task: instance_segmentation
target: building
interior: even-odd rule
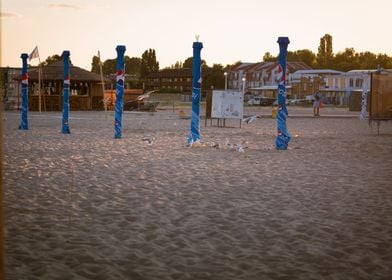
[[[277,97],[278,77],[279,62],[260,62],[258,63],[241,63],[236,65],[228,71],[228,89],[235,89],[241,91],[243,90],[246,95],[259,95],[267,97],[275,98]],[[310,70],[311,67],[302,62],[292,62],[288,61],[286,64],[286,84],[287,94],[290,95],[292,86],[290,82],[293,73],[299,70]]]
[[[146,89],[151,90],[155,90],[159,91],[153,99],[160,100],[176,100],[184,102],[192,101],[192,80],[193,76],[192,69],[188,68],[182,68],[180,69],[164,69],[154,73],[150,73],[147,77],[146,82]],[[202,80],[206,81],[211,72],[211,69],[206,68],[201,71]],[[202,81],[201,98],[205,98],[207,94],[208,89],[204,86]]]
[[[350,111],[361,111],[362,95],[363,92],[370,92],[372,85],[372,73],[379,71],[375,69],[370,70],[352,70],[345,73],[346,81],[345,80],[346,90],[346,101],[348,104]],[[370,101],[370,94],[367,99]],[[369,103],[368,101],[367,107],[369,108]]]
[[[344,83],[342,75],[344,74],[344,72],[328,69],[312,69],[310,70],[300,70],[295,72],[291,77],[290,82],[292,86],[292,98],[299,99],[304,99],[308,96],[313,94],[318,91],[322,93],[325,101],[332,104],[332,100],[338,99],[336,93],[338,85],[342,85]]]
[[[188,68],[183,68],[181,69],[164,69],[157,72],[151,73],[147,76],[146,87],[152,90],[158,90],[170,92],[192,92],[192,69]]]
[[[293,91],[294,95],[298,94],[299,98],[303,98],[304,95],[310,95],[317,91],[322,93],[324,102],[335,105],[347,106],[350,105],[350,101],[355,95],[356,103],[360,104],[361,95],[363,91],[370,91],[371,87],[371,73],[378,70],[352,70],[347,72],[343,72],[329,69],[319,69],[315,70],[296,71],[292,77]],[[298,84],[298,89],[294,90],[295,84]]]
[[[0,67],[0,71],[1,97],[4,104],[4,108],[7,110],[20,109],[21,107],[20,91],[21,89],[18,79],[21,75],[22,68],[8,67]]]
[[[246,88],[246,76],[249,70],[255,67],[257,63],[239,63],[231,68],[228,72],[227,75],[228,83],[227,81],[228,87],[228,89],[242,91],[245,86],[245,90]],[[245,80],[242,79],[245,78]]]

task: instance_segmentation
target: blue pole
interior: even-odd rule
[[[116,86],[116,91],[115,114],[115,120],[114,127],[115,131],[114,138],[118,139],[122,136],[121,132],[122,126],[122,119],[123,103],[124,81],[124,55],[126,48],[126,47],[122,45],[118,45],[116,48],[117,54],[117,63]]]
[[[286,65],[287,47],[290,42],[288,37],[279,37],[278,40],[280,51],[279,55],[278,78],[278,101],[277,124],[277,135],[275,143],[277,150],[286,150],[291,137],[287,129],[286,125],[286,121],[288,113],[286,106]]]
[[[191,129],[190,134],[188,138],[188,144],[192,144],[194,142],[199,141],[200,137],[200,132],[199,134],[200,127],[199,123],[200,117],[200,108],[201,86],[201,58],[200,54],[203,47],[203,44],[200,42],[193,42],[193,68],[192,91],[192,110],[191,125]]]
[[[63,59],[64,70],[63,77],[63,92],[62,121],[62,131],[60,131],[64,134],[69,134],[70,132],[68,120],[69,118],[69,93],[70,85],[69,64],[69,60],[70,52],[68,51],[63,51],[62,55]]]
[[[27,62],[28,54],[25,53],[21,54],[23,68],[22,66],[22,117],[21,124],[19,128],[19,129],[24,130],[28,130],[28,83],[27,66]]]

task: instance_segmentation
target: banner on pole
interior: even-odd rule
[[[27,66],[27,62],[28,54],[24,53],[21,55],[22,61],[22,95],[21,93],[22,99],[22,117],[21,124],[19,128],[22,130],[28,130],[28,83]]]
[[[193,67],[192,90],[192,110],[191,125],[191,129],[190,134],[188,138],[188,143],[189,145],[200,140],[200,123],[199,125],[200,117],[200,109],[201,87],[201,58],[200,54],[203,47],[203,44],[200,42],[193,42]]]
[[[62,119],[62,131],[60,131],[64,134],[69,134],[70,132],[68,120],[69,118],[69,93],[70,85],[69,64],[69,60],[70,52],[68,51],[63,51],[62,57],[63,57],[64,72],[63,75],[63,106],[62,110],[63,114]]]
[[[288,37],[279,37],[278,40],[280,51],[279,55],[278,76],[278,100],[277,123],[277,135],[275,143],[278,150],[286,150],[291,137],[287,130],[286,121],[288,113],[286,106],[286,65],[287,47],[290,42]]]
[[[114,138],[117,139],[122,137],[122,117],[123,105],[124,83],[124,55],[126,48],[125,46],[119,45],[116,47],[117,55],[117,63],[116,86],[116,91],[115,112],[114,130],[115,130]]]

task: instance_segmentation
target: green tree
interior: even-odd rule
[[[215,89],[224,89],[225,83],[225,79],[224,74],[225,70],[223,66],[220,64],[213,64],[212,68],[207,69],[203,70],[208,72],[207,79],[203,80],[202,85],[204,89],[211,89],[212,87]],[[203,71],[202,74],[203,76]]]
[[[54,62],[61,61],[63,60],[62,56],[57,54],[50,56],[48,56],[46,60],[40,63],[41,66],[45,66]],[[72,65],[72,63],[71,59],[69,59],[70,65]]]
[[[141,59],[137,57],[132,57],[131,59],[128,55],[124,57],[124,61],[125,73],[128,74],[135,75],[139,78],[140,74]],[[102,69],[104,75],[108,75],[116,73],[117,67],[117,59],[108,59],[103,62]],[[99,74],[100,73],[99,64],[99,60],[98,56],[93,56],[92,61],[92,65],[91,72],[97,73]]]
[[[193,57],[189,57],[186,59],[185,60],[183,64],[183,68],[188,68],[192,69],[193,65]]]
[[[192,69],[193,67],[193,57],[187,57],[189,58],[185,59],[184,64],[183,62],[182,68],[187,68]],[[205,60],[201,59],[201,69],[204,70],[202,69],[207,69],[208,67],[208,66]]]
[[[318,49],[317,58],[317,62],[319,67],[322,68],[330,68],[333,64],[333,60],[334,56],[333,55],[332,40],[332,36],[328,34],[325,34],[324,36],[320,38],[320,44]]]
[[[95,73],[100,74],[100,69],[99,65],[100,61],[98,56],[93,56],[91,66],[91,72]]]
[[[136,75],[136,77],[140,77],[140,73],[141,67],[142,59],[137,57],[133,57],[125,56],[124,60],[125,66],[125,73],[127,74]]]
[[[385,69],[392,69],[392,58],[385,54],[378,54],[377,57],[376,61],[377,65],[378,66]],[[377,68],[376,66],[375,68]]]
[[[276,56],[272,56],[270,52],[266,52],[263,57],[263,61],[266,62],[274,62],[278,61],[278,56],[274,57]]]
[[[106,75],[115,74],[117,70],[117,59],[108,59],[104,61],[102,68],[103,74]]]
[[[179,69],[183,68],[183,65],[181,61],[175,61],[177,62],[173,65],[171,65],[170,69]]]
[[[377,57],[376,55],[372,53],[367,51],[368,52],[363,52],[359,53],[358,57],[360,65],[360,69],[372,69],[377,68]]]
[[[148,49],[142,54],[140,70],[140,76],[143,80],[144,79],[148,76],[148,74],[159,71],[159,63],[156,58],[156,53],[154,49]]]
[[[303,49],[303,50],[292,51],[288,51],[287,56],[287,61],[296,61],[303,62],[313,68],[316,68],[317,66],[316,54],[315,54],[311,51],[307,49]]]
[[[334,60],[333,67],[335,70],[344,71],[349,71],[355,69],[360,69],[359,54],[358,56],[353,48],[346,48],[344,52],[340,52],[335,55]]]

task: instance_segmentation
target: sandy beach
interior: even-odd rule
[[[123,139],[114,139],[113,112],[70,112],[70,135],[61,134],[61,112],[29,112],[29,131],[18,131],[21,117],[20,112],[4,112],[4,164],[6,272],[8,280],[35,279],[160,279],[343,279],[392,279],[392,123],[382,123],[378,135],[376,126],[370,127],[367,121],[359,121],[358,112],[350,112],[345,108],[323,108],[319,118],[312,118],[312,108],[289,107],[288,129],[292,136],[288,151],[276,151],[275,146],[276,120],[268,117],[272,108],[246,107],[244,113],[265,115],[252,123],[239,128],[239,121],[227,121],[226,127],[206,126],[201,119],[201,147],[187,147],[186,139],[190,129],[190,120],[180,118],[178,111],[162,110],[155,113],[123,112]],[[231,148],[236,144],[245,149],[243,153]],[[152,139],[151,145],[142,139]]]

